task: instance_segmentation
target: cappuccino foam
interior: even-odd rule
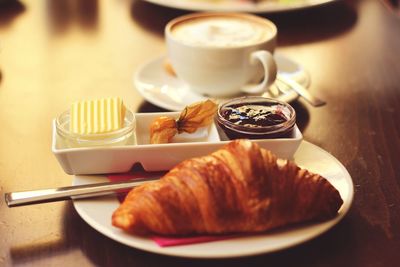
[[[257,43],[269,38],[271,35],[271,29],[266,25],[247,19],[239,17],[219,16],[213,17],[202,17],[185,20],[173,26],[172,31],[171,31],[174,38],[188,45],[218,47],[237,47],[249,45]]]

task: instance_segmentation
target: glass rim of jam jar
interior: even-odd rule
[[[252,136],[256,139],[265,138],[272,136],[275,138],[288,132],[293,128],[296,122],[296,113],[294,109],[291,105],[286,102],[275,99],[258,96],[245,96],[232,99],[224,102],[219,105],[217,113],[217,121],[222,127],[234,132],[236,136],[237,135],[244,135],[243,139]],[[267,103],[271,105],[280,105],[286,108],[289,112],[289,118],[284,122],[278,124],[266,126],[248,127],[250,126],[236,124],[223,117],[222,111],[226,107],[237,104],[241,104],[241,103],[245,104],[260,103],[260,104]]]
[[[58,135],[63,138],[75,147],[85,147],[107,145],[116,145],[120,142],[126,140],[133,135],[136,128],[136,121],[135,116],[128,108],[125,111],[124,123],[124,127],[113,131],[97,134],[81,134],[71,133],[69,128],[70,118],[70,109],[60,114],[56,119],[56,130]]]

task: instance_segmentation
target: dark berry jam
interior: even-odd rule
[[[226,107],[221,111],[221,115],[227,120],[237,125],[242,125],[248,127],[260,127],[271,126],[281,124],[288,120],[281,110],[280,105],[270,106],[264,106],[263,103],[254,103],[250,105],[243,105],[239,104]]]
[[[289,104],[277,100],[258,97],[245,97],[231,100],[219,106],[217,121],[219,126],[222,128],[229,139],[236,139],[240,138],[257,139],[280,138],[289,138],[293,136],[293,132],[295,121],[295,111]]]

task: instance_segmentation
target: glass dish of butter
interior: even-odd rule
[[[115,145],[136,144],[135,132],[136,124],[134,114],[124,106],[123,101],[118,97],[112,98],[106,98],[91,100],[79,101],[72,104],[71,108],[60,115],[56,120],[56,127],[57,133],[63,140],[67,146],[72,147],[106,146]]]

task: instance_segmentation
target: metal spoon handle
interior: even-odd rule
[[[301,96],[308,102],[312,105],[317,107],[326,104],[326,102],[318,98],[313,95],[306,89],[301,85],[295,81],[291,79],[285,77],[281,75],[277,75],[277,80],[288,86],[293,90],[295,91]]]
[[[28,191],[5,193],[5,200],[8,207],[12,207],[58,201],[63,200],[85,198],[96,196],[119,193],[127,191],[133,187],[152,181],[160,179],[158,177],[156,178],[140,178],[131,180],[116,182],[110,182],[89,184],[56,188],[52,189],[47,189]]]

